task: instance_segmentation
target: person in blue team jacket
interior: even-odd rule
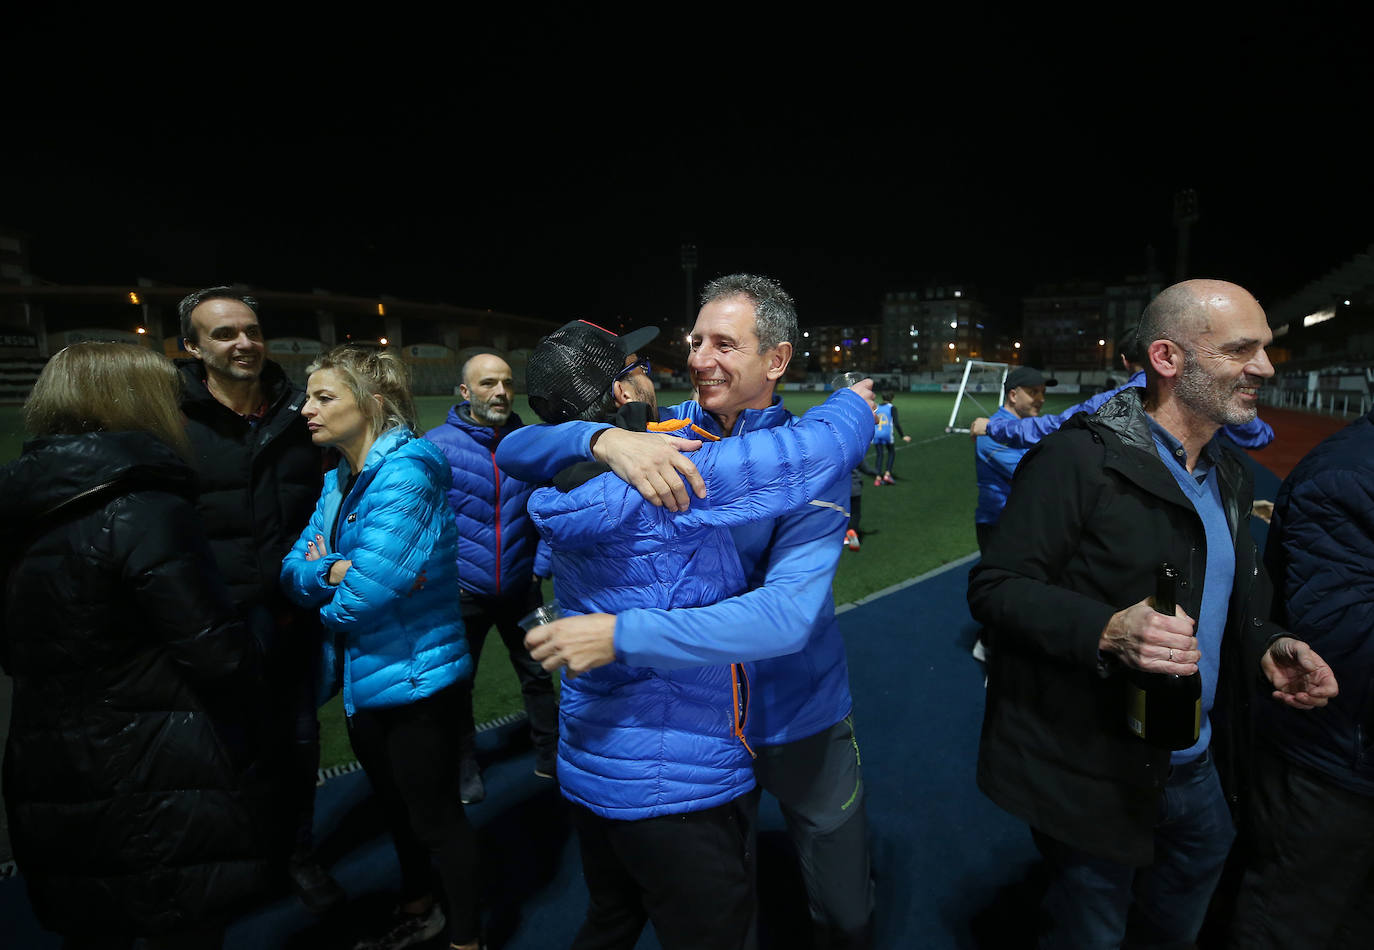
[[[978,498],[975,514],[975,530],[980,551],[984,551],[998,522],[1010,491],[1015,470],[1028,449],[1009,448],[986,435],[975,436],[975,468],[978,486]],[[1004,384],[1005,393],[1004,402],[991,419],[995,421],[1036,419],[1044,401],[1046,387],[1056,385],[1057,380],[1047,379],[1040,370],[1026,366],[1018,366],[1009,373]]]
[[[311,365],[303,413],[315,445],[337,447],[344,459],[327,477],[312,519],[282,563],[282,584],[294,602],[318,608],[326,631],[325,651],[335,684],[341,683],[350,741],[386,813],[402,871],[402,901],[386,935],[358,946],[397,947],[430,939],[446,929],[454,947],[477,948],[476,843],[459,798],[456,716],[462,686],[472,673],[457,597],[457,532],[445,495],[451,481],[447,462],[437,447],[413,434],[415,414],[404,363],[386,350],[338,346]]]
[[[854,725],[844,641],[836,621],[832,585],[847,526],[848,471],[801,507],[774,519],[733,526],[730,530],[748,581],[745,593],[704,607],[678,610],[643,608],[565,618],[541,628],[540,643],[527,642],[533,656],[551,669],[566,665],[575,672],[613,661],[669,669],[753,659],[759,661],[747,736],[756,753],[755,774],[760,788],[777,798],[798,855],[817,947],[865,947],[871,944],[874,900],[862,766]],[[701,292],[701,308],[689,339],[688,363],[697,398],[660,412],[717,436],[744,441],[770,438],[779,428],[797,424],[775,391],[801,338],[793,298],[775,281],[759,275],[731,274],[712,280]],[[506,438],[498,451],[498,464],[520,477],[547,478],[578,459],[600,459],[654,503],[681,513],[705,497],[705,487],[689,456],[679,451],[696,443],[581,421],[555,426],[528,426]]]
[[[668,670],[615,661],[566,681],[563,689],[558,772],[564,794],[573,804],[591,903],[573,948],[633,947],[647,918],[664,948],[730,948],[746,946],[754,909],[753,864],[749,849],[752,810],[746,794],[755,784],[746,732],[752,664],[723,663]],[[632,608],[692,608],[716,602],[744,591],[745,573],[728,527],[776,517],[804,505],[861,459],[873,428],[871,407],[861,395],[840,393],[792,426],[749,440],[710,441],[695,456],[708,491],[706,501],[679,515],[654,506],[600,462],[575,463],[530,497],[529,514],[552,550],[557,597],[566,614],[614,612]],[[635,350],[657,335],[653,327],[619,337],[579,320],[541,340],[526,369],[531,404],[546,422],[607,419],[630,431],[669,429],[693,434],[686,423],[658,424],[654,386]]]

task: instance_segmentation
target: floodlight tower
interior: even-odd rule
[[[1176,283],[1187,279],[1187,267],[1189,247],[1190,227],[1199,220],[1198,198],[1195,189],[1181,189],[1174,194],[1174,221],[1178,233],[1175,276]]]
[[[693,326],[695,322],[693,273],[698,263],[697,245],[689,243],[682,243],[680,248],[681,254],[681,265],[685,275],[685,322],[682,336]]]

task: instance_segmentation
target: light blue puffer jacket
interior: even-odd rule
[[[437,448],[402,427],[388,430],[376,440],[350,493],[342,496],[350,474],[346,460],[326,476],[323,491],[310,522],[283,561],[281,579],[288,597],[300,605],[318,607],[326,633],[326,662],[331,666],[337,644],[345,646],[342,680],[345,711],[351,716],[357,708],[396,706],[418,701],[472,674],[458,600],[457,531],[445,494],[451,481],[447,461]],[[330,539],[336,520],[340,520],[337,541],[323,559],[306,561],[307,544],[318,534]],[[338,586],[328,584],[329,566],[343,558],[353,563]]]
[[[598,474],[567,492],[542,487],[531,496],[528,512],[552,549],[557,599],[567,613],[619,612],[633,608],[687,608],[711,604],[744,591],[746,577],[729,528],[772,519],[811,503],[826,486],[845,480],[868,446],[873,426],[872,411],[850,392],[813,409],[796,426],[772,428],[753,437],[709,443],[692,457],[706,482],[709,496],[679,515],[651,505],[612,473]],[[754,787],[751,758],[740,731],[747,714],[747,668],[722,664],[667,670],[616,663],[564,681],[560,707],[559,777],[564,796],[604,817],[631,820],[705,809],[727,802]]]
[[[424,438],[439,447],[447,458],[452,474],[452,485],[447,494],[459,531],[459,578],[463,589],[483,597],[520,597],[528,591],[534,575],[549,577],[548,555],[526,514],[527,498],[536,486],[504,474],[495,463],[496,448],[505,436],[523,425],[518,415],[513,413],[502,428],[479,425],[469,414],[469,401],[451,407],[445,423],[425,433]]]

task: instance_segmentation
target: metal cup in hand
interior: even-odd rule
[[[563,614],[560,605],[556,602],[551,602],[542,605],[533,610],[519,621],[520,627],[527,632],[536,627],[550,623],[561,618]]]
[[[850,371],[835,376],[831,381],[831,389],[836,390],[852,387],[867,377],[867,374],[854,371]]]

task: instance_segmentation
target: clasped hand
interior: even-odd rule
[[[308,542],[305,558],[308,562],[321,559],[329,553],[326,542],[323,535],[317,533],[314,540]],[[351,566],[351,560],[342,559],[331,564],[328,577],[328,583],[336,586],[341,583],[345,575]]]
[[[689,510],[692,493],[703,500],[707,494],[706,485],[698,469],[684,453],[694,452],[702,446],[701,440],[679,438],[668,434],[648,432],[636,432],[615,428],[608,428],[597,432],[591,444],[593,457],[611,468],[618,477],[635,488],[651,504],[676,512]],[[864,379],[849,387],[873,409],[877,406],[872,379]]]

